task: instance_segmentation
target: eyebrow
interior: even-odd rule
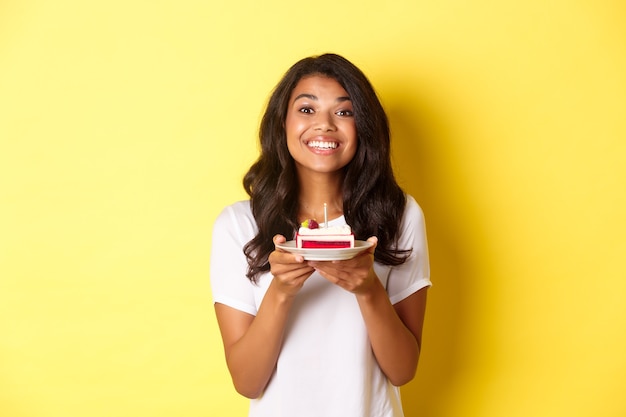
[[[294,98],[294,102],[302,98],[307,98],[311,100],[318,101],[319,99],[318,97],[312,94],[303,93],[298,95],[298,96]],[[347,96],[341,96],[336,99],[337,102],[351,101],[351,98]]]

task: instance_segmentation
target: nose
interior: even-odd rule
[[[333,117],[333,113],[322,112],[318,112],[316,116],[315,125],[315,130],[326,131],[334,131],[336,128]]]

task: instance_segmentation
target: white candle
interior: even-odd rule
[[[327,229],[328,225],[327,210],[327,205],[328,204],[324,203],[324,220],[325,226]]]

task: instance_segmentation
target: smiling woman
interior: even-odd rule
[[[244,185],[251,199],[227,206],[214,224],[211,264],[212,291],[227,363],[236,391],[251,399],[250,417],[302,416],[383,417],[403,417],[398,387],[413,379],[419,358],[427,289],[430,285],[428,253],[422,213],[418,204],[397,185],[391,167],[387,118],[365,74],[340,55],[327,54],[298,61],[285,75],[271,97],[260,128],[261,155],[244,177]],[[319,258],[313,260],[285,247],[286,240],[295,236],[301,220],[312,218],[322,206],[329,225],[339,228],[353,225],[354,238],[368,241],[355,256],[331,261]],[[361,175],[365,166],[371,175]]]

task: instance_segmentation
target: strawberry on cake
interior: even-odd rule
[[[331,227],[327,226],[321,228],[317,221],[310,219],[303,222],[296,235],[296,248],[303,248],[333,249],[342,248],[354,248],[354,236],[349,225]]]

